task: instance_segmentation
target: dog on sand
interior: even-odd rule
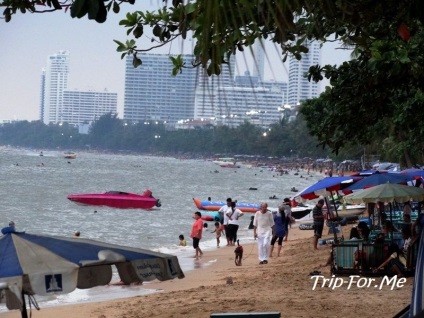
[[[239,240],[237,240],[237,247],[236,247],[234,252],[235,254],[235,264],[236,266],[240,266],[242,265],[243,251],[243,247],[239,244]]]

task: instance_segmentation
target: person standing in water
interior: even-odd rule
[[[192,226],[191,233],[190,237],[193,239],[193,248],[194,248],[196,252],[195,257],[197,261],[203,254],[203,253],[199,246],[200,239],[202,238],[203,224],[203,222],[201,218],[201,213],[198,211],[194,213],[193,217],[195,221],[194,222]]]

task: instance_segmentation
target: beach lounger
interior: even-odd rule
[[[359,268],[355,268],[355,252],[359,250],[362,251],[362,248],[359,246],[363,244],[361,243],[351,241],[347,244],[345,244],[346,241],[341,244],[332,244],[332,256],[333,260],[332,265],[332,271],[331,269],[332,274],[345,275],[349,275],[359,273]]]

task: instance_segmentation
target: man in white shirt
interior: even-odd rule
[[[231,206],[232,200],[231,198],[227,198],[226,203],[226,205],[224,205],[220,208],[218,212],[219,212],[223,219],[223,222],[225,234],[227,242],[227,246],[231,245],[230,244],[229,238],[227,230],[228,230],[228,225],[229,219],[227,213],[232,211]]]
[[[270,250],[270,244],[272,237],[274,229],[274,220],[271,212],[267,210],[269,204],[265,203],[261,203],[261,210],[255,213],[255,217],[253,222],[254,228],[254,238],[258,240],[258,252],[259,264],[267,264],[269,256]]]

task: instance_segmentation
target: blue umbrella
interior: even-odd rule
[[[407,184],[407,182],[412,180],[413,178],[409,176],[396,173],[385,173],[381,174],[380,173],[376,174],[373,174],[360,180],[357,182],[345,188],[343,192],[347,194],[352,192],[352,191],[364,189],[386,183],[403,184]]]
[[[184,277],[176,256],[151,251],[143,249],[121,246],[87,239],[28,234],[21,232],[9,232],[0,238],[0,284],[6,291],[6,304],[9,309],[22,309],[22,317],[27,317],[24,294],[31,295],[44,295],[69,293],[76,288],[84,289],[108,284],[112,278],[112,269],[111,265],[115,265],[122,281],[127,284],[134,282],[149,281],[154,279],[165,280]]]
[[[321,196],[326,196],[329,194],[326,192],[338,191],[359,180],[363,177],[351,176],[338,176],[336,177],[327,177],[318,181],[314,184],[297,193],[293,197],[294,199],[301,198],[306,200],[310,200],[318,198]]]
[[[367,176],[378,173],[384,173],[386,172],[382,172],[378,170],[372,169],[368,170],[363,170],[353,174],[351,175],[358,176]]]

